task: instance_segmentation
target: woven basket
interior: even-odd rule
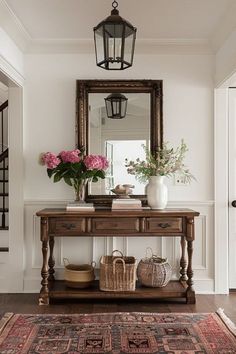
[[[68,258],[63,258],[65,268],[64,275],[65,282],[68,287],[79,288],[85,288],[91,286],[91,285],[95,278],[94,270],[96,263],[92,261],[91,265],[87,264],[78,265],[72,264],[70,264]]]
[[[119,250],[113,251],[111,256],[102,256],[100,260],[100,278],[99,282],[100,290],[105,291],[134,291],[136,284],[136,261],[134,257],[125,257]],[[120,256],[119,257],[112,255],[116,252],[120,252]]]
[[[140,261],[137,268],[137,275],[139,282],[143,285],[147,287],[163,287],[167,285],[171,278],[172,274],[172,270],[171,266],[166,259],[161,258],[154,255],[151,248],[147,248],[146,253],[148,249],[151,250],[152,254],[149,258],[146,256],[146,258],[140,260]]]

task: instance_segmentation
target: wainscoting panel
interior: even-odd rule
[[[173,278],[179,278],[180,239],[163,237],[164,238],[145,237],[141,238],[129,237],[111,237],[107,238],[99,237],[82,237],[78,239],[74,237],[55,238],[55,245],[56,277],[63,280],[63,258],[68,258],[71,263],[88,263],[95,261],[98,269],[99,264],[99,260],[102,255],[111,254],[112,250],[118,249],[125,255],[130,255],[135,256],[138,261],[146,255],[146,248],[151,247],[154,254],[168,259],[172,266],[173,270]],[[204,202],[170,202],[168,207],[177,207],[193,209],[200,212],[200,216],[196,218],[193,266],[194,272],[195,288],[198,293],[210,293],[214,292],[214,280],[213,276],[214,272],[213,266],[214,252],[213,225],[213,216],[214,204],[211,200]],[[44,208],[61,207],[65,206],[65,201],[26,201],[25,206],[25,265],[24,292],[38,292],[40,288],[40,274],[42,261],[40,235],[40,221],[36,214],[37,211]]]

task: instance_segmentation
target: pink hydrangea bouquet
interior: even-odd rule
[[[74,188],[76,195],[76,200],[80,201],[84,200],[84,187],[88,181],[97,182],[99,178],[104,179],[105,177],[105,172],[109,165],[108,161],[105,156],[89,154],[85,156],[82,150],[76,149],[74,150],[66,151],[62,151],[57,155],[51,152],[48,152],[41,154],[40,160],[43,165],[46,165],[49,178],[53,177],[53,182],[59,182],[62,178],[65,182],[65,183]]]

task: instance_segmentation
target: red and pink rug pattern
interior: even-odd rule
[[[110,313],[105,314],[43,315],[8,314],[0,321],[2,329],[0,337],[0,354],[57,354],[66,353],[70,354],[81,353],[91,354],[96,353],[108,353],[119,354],[128,353],[195,354],[213,353],[222,354],[229,354],[236,353],[236,337],[228,328],[219,315],[214,313],[188,314],[168,313],[170,314],[146,313]]]

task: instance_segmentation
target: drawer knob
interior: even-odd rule
[[[76,226],[76,225],[72,223],[68,224],[67,222],[66,224],[62,224],[62,228],[63,227],[68,230],[70,230],[77,227]]]
[[[171,226],[169,223],[159,223],[158,226],[164,229]]]

